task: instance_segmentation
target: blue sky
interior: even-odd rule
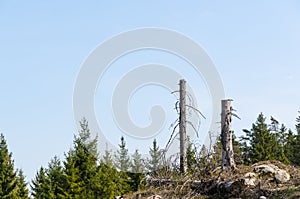
[[[267,117],[273,116],[293,130],[297,112],[300,108],[299,100],[300,96],[299,88],[300,80],[300,3],[296,1],[225,1],[194,1],[190,2],[174,1],[111,1],[105,4],[98,1],[90,1],[83,3],[76,1],[27,1],[1,0],[0,6],[0,132],[4,134],[15,159],[16,167],[22,168],[29,179],[33,177],[37,169],[41,166],[46,166],[50,159],[56,154],[63,159],[63,155],[72,145],[73,135],[77,132],[72,109],[72,98],[75,81],[81,65],[93,49],[103,41],[121,32],[142,27],[156,27],[176,30],[190,37],[204,48],[214,62],[222,78],[225,89],[226,97],[234,99],[233,104],[242,120],[234,123],[235,130],[239,135],[242,128],[250,128],[260,112],[264,112]]]

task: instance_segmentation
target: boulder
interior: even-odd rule
[[[254,167],[254,170],[256,173],[267,174],[269,175],[277,181],[283,183],[284,183],[290,180],[290,175],[286,170],[278,168],[278,167],[272,164],[261,164],[263,165],[258,165]]]
[[[284,183],[290,180],[290,175],[287,171],[280,169],[276,171],[275,175],[275,179],[280,182]]]
[[[276,166],[272,164],[267,164],[269,165],[265,164],[263,164],[261,165],[255,166],[254,169],[255,172],[267,173],[271,173],[274,174],[276,170],[280,169]]]

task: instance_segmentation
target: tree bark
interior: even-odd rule
[[[186,150],[186,82],[183,78],[181,81],[180,79],[180,108],[179,125],[180,143],[180,169],[181,173],[185,173],[187,169]]]
[[[235,166],[233,147],[232,139],[233,135],[232,126],[232,110],[231,101],[233,100],[227,99],[226,100],[222,100],[222,105],[221,124],[221,132],[222,152],[222,170],[230,170],[235,169],[236,165]]]

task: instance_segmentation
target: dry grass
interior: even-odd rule
[[[153,185],[148,185],[145,190],[129,194],[124,198],[136,199],[138,194],[142,198],[146,198],[152,195],[157,194],[168,199],[184,199],[189,198],[198,199],[223,198],[221,199],[230,198],[234,198],[238,197],[243,198],[259,198],[259,196],[264,195],[271,199],[286,198],[291,199],[300,198],[300,169],[296,167],[284,164],[278,161],[262,161],[251,166],[239,165],[232,173],[228,172],[207,171],[207,175],[199,177],[197,174],[181,176],[177,173],[173,174],[169,173],[168,178],[169,182],[155,184]],[[263,164],[272,164],[287,171],[291,177],[290,181],[283,183],[279,183],[267,177],[259,176],[259,183],[254,187],[248,187],[243,184],[242,180],[245,174],[249,172],[253,172],[254,167]],[[231,187],[233,189],[222,189],[222,182],[224,184],[231,181],[236,185]]]

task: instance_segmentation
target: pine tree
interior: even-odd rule
[[[25,177],[22,170],[19,170],[18,172],[18,176],[17,180],[18,184],[18,191],[17,193],[18,199],[29,199],[29,192],[27,188],[27,182],[25,181]]]
[[[14,169],[14,163],[12,159],[12,155],[8,150],[7,144],[3,134],[1,134],[0,137],[0,198],[3,199],[12,199],[17,198],[18,186],[18,182],[15,170]]]
[[[150,156],[150,159],[148,161],[148,167],[149,171],[153,172],[161,168],[162,166],[162,155],[161,150],[160,150],[158,145],[157,144],[156,138],[155,140],[154,138],[152,149],[151,147],[149,152]]]

